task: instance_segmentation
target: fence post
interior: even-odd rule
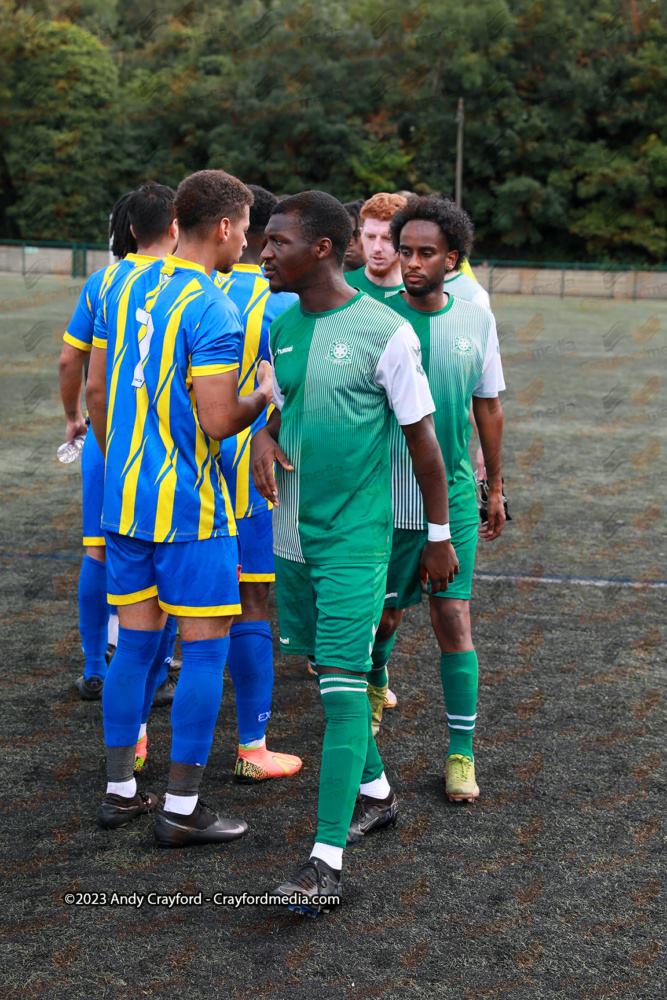
[[[633,267],[633,301],[636,301],[637,297],[637,269]]]
[[[87,244],[84,244],[82,248],[82,277],[87,279]]]
[[[561,265],[561,276],[560,295],[560,299],[564,298],[565,282],[565,265]]]
[[[490,268],[489,283],[489,287],[488,291],[489,297],[492,295],[493,287],[493,279],[495,264],[491,262]]]
[[[76,256],[76,244],[72,243],[71,246],[71,253],[72,257],[71,268],[71,277],[75,279],[77,275]]]
[[[22,272],[22,276],[25,277],[25,242],[22,242],[21,246],[22,254],[22,266],[21,270]]]

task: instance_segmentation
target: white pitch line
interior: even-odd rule
[[[501,580],[535,582],[540,584],[575,585],[593,587],[612,587],[642,589],[667,589],[667,581],[616,580],[612,579],[565,577],[539,577],[516,574],[494,574],[474,572],[472,577],[477,580],[492,581]]]

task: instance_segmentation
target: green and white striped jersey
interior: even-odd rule
[[[270,328],[270,347],[274,373],[274,403],[281,412],[280,444],[295,469],[289,472],[275,463],[279,504],[273,511],[274,554],[300,563],[363,564],[389,561],[392,533],[391,471],[389,441],[392,410],[398,424],[413,424],[435,409],[422,364],[419,340],[409,323],[396,312],[359,291],[348,303],[334,310],[315,314],[305,312],[297,302],[273,321]]]
[[[405,288],[402,282],[394,286],[381,286],[372,281],[366,274],[365,266],[359,269],[345,273],[346,281],[353,287],[359,289],[378,301],[385,302],[390,298],[396,295]]]
[[[434,415],[435,429],[445,463],[448,482],[450,522],[461,524],[475,522],[478,517],[474,476],[468,454],[468,446],[471,430],[469,415],[472,396],[492,398],[505,388],[495,321],[491,312],[450,294],[444,309],[432,313],[422,312],[409,306],[401,294],[389,301],[393,310],[410,322],[419,338],[422,350],[422,364],[427,374],[436,409]],[[391,432],[392,489],[394,527],[421,531],[426,525],[422,500],[403,433],[394,421]]]
[[[489,293],[475,279],[466,274],[460,272],[453,277],[445,280],[445,289],[447,293],[464,299],[489,310],[491,310]]]

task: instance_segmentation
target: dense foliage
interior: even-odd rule
[[[476,256],[665,263],[667,255],[667,36],[658,5],[647,0],[599,0],[583,7],[578,0],[476,0],[473,5],[450,0],[188,0],[84,0],[25,3],[0,0],[1,55],[0,236],[91,241],[103,239],[110,206],[118,195],[147,177],[174,184],[188,172],[215,165],[280,193],[318,186],[346,200],[382,189],[451,192],[454,186],[457,99],[465,98],[464,201],[478,228]]]

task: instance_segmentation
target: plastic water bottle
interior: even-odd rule
[[[60,462],[64,464],[69,464],[75,461],[80,455],[85,439],[85,435],[78,435],[70,442],[63,443],[57,450],[57,457]]]

